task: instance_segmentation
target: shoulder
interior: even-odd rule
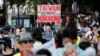
[[[56,51],[56,55],[59,56],[63,56],[64,50],[64,48],[57,48]]]
[[[85,55],[84,52],[85,54],[84,50],[83,50],[78,46],[77,45],[78,56],[85,56]]]
[[[92,53],[96,53],[96,50],[94,48],[90,47],[86,49],[85,52],[88,52],[92,54]]]
[[[96,50],[92,48],[89,48],[85,50],[85,54],[91,56],[96,56]]]

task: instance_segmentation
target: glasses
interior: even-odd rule
[[[21,44],[23,43],[25,44],[29,43],[33,43],[35,41],[31,40],[25,40],[23,41],[18,42]]]

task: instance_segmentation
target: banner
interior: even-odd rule
[[[39,13],[37,13],[38,17],[37,18],[37,22],[60,22],[61,20],[61,5],[38,5],[38,6],[37,10],[38,8],[37,12]]]

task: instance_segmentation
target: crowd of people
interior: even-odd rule
[[[84,16],[80,16],[79,18],[74,21],[70,22],[70,23],[63,27],[60,23],[56,23],[53,25],[49,24],[51,23],[46,23],[42,26],[44,27],[37,27],[33,30],[29,31],[28,32],[26,28],[19,26],[21,27],[7,27],[1,30],[0,37],[0,56],[100,56],[100,33],[99,26],[95,24],[90,25],[89,20],[90,22],[90,20],[86,18],[82,19],[83,17]]]

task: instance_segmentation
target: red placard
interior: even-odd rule
[[[38,9],[37,12],[38,10],[37,16],[38,14],[37,21],[38,22],[60,22],[61,20],[61,5],[38,5]]]

